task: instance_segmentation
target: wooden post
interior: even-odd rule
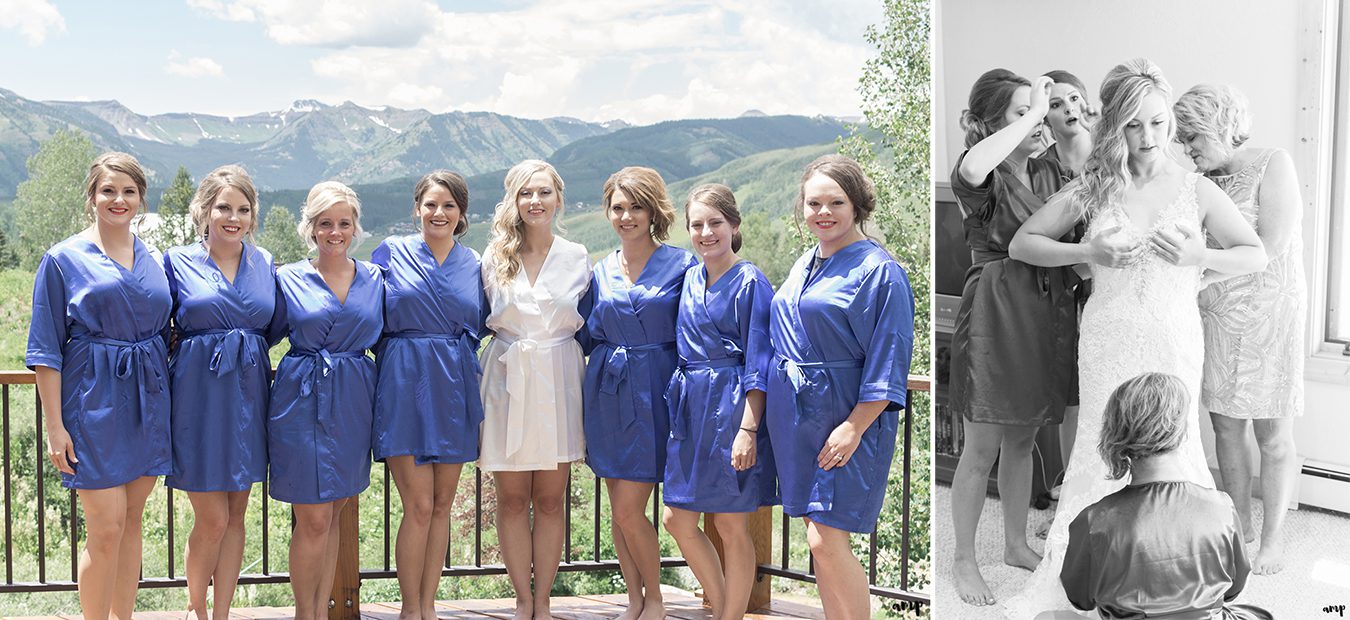
[[[761,507],[758,511],[748,517],[748,527],[755,551],[755,565],[766,564],[771,561],[773,507]],[[757,573],[746,611],[747,613],[768,606],[771,601],[771,576]],[[712,519],[705,513],[703,517],[705,531],[721,558],[725,557],[722,540]],[[707,603],[706,594],[703,602]]]
[[[359,494],[348,499],[340,517],[339,532],[339,546],[336,571],[328,615],[329,620],[360,620],[359,596],[360,572],[358,532]]]

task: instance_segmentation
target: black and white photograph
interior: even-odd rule
[[[1345,201],[1350,189],[1350,92],[1347,11],[1337,0],[1090,3],[1057,1],[943,0],[934,8],[934,480],[935,618],[1309,618],[1338,616],[1350,601],[1350,417],[1349,267]]]

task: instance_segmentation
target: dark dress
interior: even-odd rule
[[[1017,179],[1008,163],[1001,163],[979,187],[968,184],[959,174],[960,158],[952,173],[952,188],[962,209],[966,241],[972,252],[973,264],[967,273],[951,348],[951,408],[970,422],[1023,426],[1038,426],[1062,423],[1065,406],[1076,400],[1076,302],[1072,288],[1078,278],[1069,267],[1046,268],[1033,266],[1008,258],[1008,246],[1019,227],[1067,182],[1057,163],[1035,157],[1027,162],[1031,185],[1030,189]]]
[[[1256,607],[1231,603],[1245,587],[1249,567],[1237,514],[1227,493],[1188,482],[1163,481],[1127,486],[1081,511],[1070,527],[1069,541],[1060,577],[1069,600],[1080,610],[1096,609],[1103,619],[1186,618],[1252,620],[1273,618],[1267,611]]]

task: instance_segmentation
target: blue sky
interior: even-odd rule
[[[0,86],[37,100],[118,100],[140,114],[190,111],[234,116],[281,109],[298,99],[426,109],[433,112],[484,110],[532,118],[571,116],[594,122],[618,118],[641,124],[679,118],[735,116],[751,108],[770,113],[857,115],[859,107],[856,85],[862,62],[874,53],[863,39],[864,28],[882,18],[881,0],[690,2],[643,0],[578,0],[479,2],[455,0],[368,0],[337,2],[306,0],[197,0],[137,2],[86,2],[55,0],[5,0],[0,15]]]

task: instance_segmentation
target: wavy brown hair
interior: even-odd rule
[[[709,183],[698,186],[692,190],[684,206],[684,213],[687,227],[689,222],[689,210],[692,204],[697,202],[718,211],[730,226],[739,227],[742,220],[733,192],[728,186],[718,183]],[[731,238],[731,248],[733,252],[739,251],[742,245],[742,235],[738,228]]]
[[[616,190],[622,191],[633,204],[647,209],[650,214],[650,227],[649,234],[658,242],[665,241],[669,235],[669,229],[675,217],[673,204],[669,197],[666,184],[660,174],[655,169],[644,167],[625,167],[609,177],[603,187],[603,208],[607,211]]]
[[[465,180],[461,175],[444,169],[434,171],[421,178],[414,188],[413,217],[420,220],[418,214],[423,196],[434,186],[439,186],[449,191],[459,211],[459,219],[452,234],[456,237],[460,237],[467,232],[469,225],[467,214],[469,203],[469,190]]]
[[[114,151],[101,154],[94,160],[89,169],[85,183],[85,192],[86,198],[85,211],[88,222],[93,223],[96,218],[94,211],[94,200],[98,187],[104,176],[114,173],[122,173],[128,175],[136,186],[139,196],[138,211],[146,208],[147,175],[135,157],[127,153]]]
[[[199,237],[205,238],[212,208],[222,192],[227,188],[232,188],[243,194],[252,209],[252,216],[250,226],[246,232],[249,242],[253,242],[253,236],[259,225],[257,191],[248,173],[239,165],[227,165],[216,168],[203,178],[189,204],[189,212]]]
[[[1106,405],[1098,450],[1109,469],[1108,479],[1121,479],[1130,473],[1134,462],[1138,459],[1168,452],[1180,446],[1187,434],[1186,416],[1189,406],[1190,397],[1184,383],[1176,376],[1160,373],[1146,373],[1125,381],[1113,391]]]

